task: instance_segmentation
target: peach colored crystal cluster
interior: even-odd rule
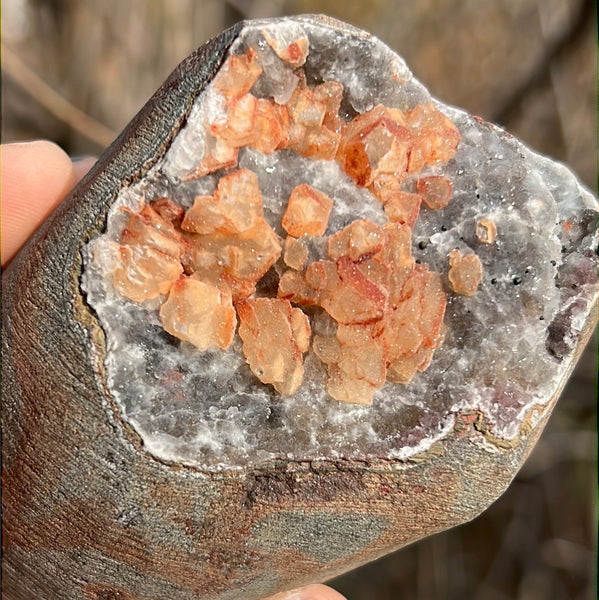
[[[155,201],[130,214],[115,249],[118,259],[111,277],[119,293],[136,302],[160,298],[160,315],[165,331],[202,349],[230,347],[238,324],[245,358],[256,377],[282,394],[293,394],[303,381],[303,355],[310,349],[327,366],[327,391],[336,400],[367,404],[385,381],[408,383],[417,371],[425,370],[441,340],[446,299],[440,275],[415,262],[411,252],[411,233],[423,201],[432,210],[442,209],[451,200],[451,181],[443,176],[418,176],[422,168],[452,159],[460,136],[454,124],[431,104],[420,105],[407,112],[379,105],[346,123],[339,115],[344,86],[333,80],[309,87],[301,68],[309,51],[306,38],[290,39],[265,31],[263,36],[279,58],[293,68],[299,83],[285,104],[252,95],[251,90],[263,72],[258,49],[229,57],[214,80],[214,88],[227,100],[223,116],[207,124],[204,157],[185,180],[237,166],[239,148],[250,146],[266,154],[285,148],[314,159],[335,160],[358,187],[367,187],[383,206],[389,221],[383,226],[359,219],[327,238],[327,257],[309,263],[309,237],[325,235],[333,205],[331,197],[305,183],[296,187],[287,200],[281,224],[289,236],[282,242],[264,216],[257,176],[247,169],[232,170],[221,177],[213,196],[199,196],[186,212],[166,198]],[[281,272],[276,297],[254,297],[258,282],[280,258]],[[332,335],[311,335],[310,321],[305,311],[329,315]],[[461,277],[459,287],[471,293],[473,271],[470,267]]]

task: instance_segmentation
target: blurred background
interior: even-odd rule
[[[373,32],[402,55],[414,73],[436,97],[502,125],[533,148],[568,164],[588,187],[597,192],[597,36],[596,7],[593,0],[342,0],[102,0],[3,0],[2,5],[2,142],[44,137],[56,141],[72,156],[99,155],[181,60],[202,43],[240,19],[317,12],[323,12]],[[596,335],[567,387],[537,447],[506,494],[476,521],[423,541],[333,581],[332,585],[351,600],[459,600],[589,600],[596,597],[595,576],[597,530]]]

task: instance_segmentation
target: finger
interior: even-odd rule
[[[7,264],[58,203],[75,184],[75,172],[72,163],[66,153],[53,143],[45,141],[2,145],[0,150],[2,215],[1,228],[1,245],[2,265]]]
[[[73,163],[75,174],[75,179],[78,183],[83,177],[95,163],[98,159],[92,156],[89,156],[78,159],[73,159]]]
[[[271,596],[264,600],[346,600],[344,596],[327,586],[319,584],[315,584]]]

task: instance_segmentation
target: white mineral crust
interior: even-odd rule
[[[454,121],[462,136],[455,158],[441,167],[427,168],[422,174],[445,174],[452,180],[454,192],[449,206],[439,212],[423,208],[414,230],[413,253],[446,277],[449,251],[476,252],[483,264],[483,281],[474,297],[461,297],[448,292],[445,342],[435,352],[431,366],[408,385],[386,383],[375,395],[372,406],[337,403],[325,394],[325,368],[313,354],[307,355],[304,381],[294,396],[282,397],[253,377],[243,357],[238,334],[230,350],[201,352],[163,331],[155,302],[136,304],[118,295],[105,277],[108,267],[106,242],[117,241],[124,224],[123,206],[137,209],[142,201],[166,196],[187,210],[197,194],[213,194],[217,180],[215,173],[196,181],[180,181],[203,158],[206,122],[222,111],[223,96],[210,85],[197,99],[184,129],[179,133],[162,161],[139,183],[122,190],[110,211],[106,233],[88,244],[83,286],[106,336],[105,368],[108,388],[125,418],[142,438],[146,450],[158,458],[209,470],[236,469],[282,458],[291,460],[388,458],[405,459],[427,449],[452,428],[458,410],[479,410],[490,426],[492,435],[507,440],[517,437],[522,420],[534,405],[545,405],[572,364],[575,343],[597,293],[596,262],[597,202],[564,166],[536,154],[498,128],[437,102],[437,107]],[[345,86],[341,115],[349,118],[380,103],[405,110],[430,99],[426,89],[412,77],[404,62],[380,41],[361,32],[342,32],[304,18],[270,21],[271,27],[301,29],[308,36],[310,49],[305,68],[309,85],[335,79]],[[387,221],[381,204],[365,189],[358,189],[334,161],[309,160],[285,149],[266,156],[251,148],[241,149],[239,167],[248,167],[258,175],[266,217],[279,236],[285,236],[280,224],[291,189],[306,182],[335,200],[327,235],[361,217],[380,223]],[[250,46],[258,46],[267,58],[257,93],[286,101],[298,79],[265,43],[260,22],[246,26],[230,52],[242,53]],[[498,236],[493,244],[479,243],[475,224],[482,218],[494,221]]]

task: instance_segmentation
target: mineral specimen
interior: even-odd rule
[[[216,286],[206,282],[186,277],[181,277],[172,285],[168,298],[160,308],[160,316],[164,329],[169,333],[192,344],[202,351],[215,346],[225,350],[231,345],[236,325],[236,319],[230,292],[221,290]]]
[[[280,394],[293,394],[301,383],[303,372],[302,353],[307,352],[310,336],[310,326],[307,316],[298,308],[293,308],[288,300],[261,298],[247,300],[238,304],[237,308],[240,320],[239,334],[243,342],[243,352],[253,373],[264,383],[271,383]]]
[[[368,34],[322,16],[241,23],[195,51],[169,78],[3,273],[3,451],[3,590],[8,598],[168,598],[174,600],[258,600],[311,581],[322,580],[480,514],[504,491],[532,449],[597,317],[597,203],[565,168],[535,154],[496,127],[433,100],[396,55]]]
[[[452,188],[451,180],[444,176],[428,176],[417,180],[416,187],[424,202],[428,207],[435,210],[439,210],[446,207],[451,198]]]
[[[308,257],[308,249],[303,241],[288,235],[285,241],[285,243],[283,259],[286,265],[292,269],[297,270],[301,270],[305,264]]]
[[[567,172],[533,153],[494,127],[432,100],[398,57],[376,39],[347,32],[331,48],[328,29],[306,17],[248,24],[235,41],[214,80],[199,96],[163,158],[139,182],[123,187],[109,214],[106,232],[89,243],[83,284],[107,336],[106,370],[109,390],[149,451],[158,457],[208,469],[237,468],[279,458],[407,458],[425,450],[451,430],[460,411],[479,411],[496,439],[512,440],[533,407],[542,405],[564,370],[575,346],[557,335],[566,322],[579,329],[596,293],[593,267],[595,203]]]
[[[307,185],[303,184],[294,188],[289,199],[287,207],[282,219],[282,226],[289,234],[296,237],[307,236],[322,236],[325,232],[333,204],[332,200],[325,194]]]
[[[448,279],[453,290],[458,294],[469,296],[473,296],[482,280],[483,273],[481,261],[476,254],[470,254],[463,256],[459,249],[455,249],[449,255],[449,260],[450,268],[448,274]]]
[[[413,227],[418,216],[422,200],[422,196],[418,194],[398,190],[385,194],[384,209],[386,214],[390,221],[407,224],[408,226]]]
[[[427,164],[440,164],[453,158],[460,136],[454,125],[431,104],[417,106],[407,113],[380,104],[346,122],[339,115],[344,86],[335,80],[309,87],[304,70],[295,70],[299,83],[284,106],[269,98],[258,98],[249,92],[263,74],[256,48],[251,47],[243,54],[231,54],[213,83],[227,105],[223,112],[203,128],[221,144],[233,150],[251,146],[265,155],[286,147],[308,158],[335,159],[358,187],[371,187],[392,223],[382,227],[369,219],[357,219],[327,238],[328,259],[310,262],[304,274],[281,274],[276,299],[249,298],[282,250],[264,215],[258,177],[245,167],[222,175],[212,196],[200,195],[184,214],[179,229],[146,205],[131,215],[120,241],[165,254],[142,280],[150,290],[143,294],[132,289],[142,276],[124,267],[135,261],[126,254],[110,274],[117,290],[127,298],[141,302],[171,291],[160,312],[165,331],[203,351],[215,346],[225,350],[231,345],[236,321],[231,300],[235,300],[244,354],[253,374],[282,394],[293,395],[303,382],[303,353],[309,349],[310,327],[307,315],[290,304],[320,306],[338,326],[335,338],[316,338],[314,352],[327,366],[327,391],[335,400],[369,405],[375,392],[388,380],[408,384],[416,372],[426,370],[441,340],[440,331],[446,302],[439,275],[415,264],[410,252],[411,230],[418,218],[421,201],[436,211],[446,207],[451,197],[451,182],[447,176],[431,175],[416,180],[418,195],[401,189],[405,179]],[[309,250],[299,238],[320,238],[325,235],[334,203],[328,195],[304,182],[292,189],[279,225],[289,234],[282,262],[295,271],[303,269]],[[262,33],[281,61],[300,67],[305,63],[310,44],[301,29],[265,29]],[[473,295],[483,274],[479,262],[473,265],[467,256],[461,263],[452,253],[449,280],[455,293]],[[208,173],[206,155],[185,179]],[[172,268],[168,259],[180,259],[181,269]],[[148,264],[137,258],[138,272]],[[124,273],[131,273],[132,283],[124,281]],[[180,277],[183,269],[193,278]]]
[[[494,242],[497,234],[497,229],[495,224],[492,220],[488,219],[480,219],[476,224],[476,234],[477,238],[481,243],[490,244]]]

